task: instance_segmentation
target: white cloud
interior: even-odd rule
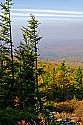
[[[83,19],[83,15],[68,15],[54,14],[47,14],[35,13],[37,14],[33,14],[37,17],[46,17],[44,18],[48,17],[51,18],[49,17],[54,17],[59,18],[57,17],[68,18],[81,18],[82,21]],[[23,14],[19,13],[11,13],[11,16],[26,17],[30,16],[29,12],[28,14],[21,13]]]
[[[56,21],[69,21],[67,20],[72,21],[83,21],[83,18],[78,18],[76,15],[74,19],[73,15],[70,15],[70,17],[67,15],[53,15],[49,14],[51,15],[45,14],[35,14],[35,16],[36,16],[38,20],[45,21],[53,21],[51,20]],[[19,18],[20,17],[22,19],[26,18],[27,20],[29,16],[30,18],[30,14],[23,14],[15,13],[14,13],[11,14],[13,18],[14,16]],[[14,19],[15,19],[15,18],[14,17]]]
[[[57,13],[70,14],[82,14],[83,16],[83,12],[81,11],[69,11],[57,10],[43,10],[31,9],[11,9],[11,11],[15,11],[19,12],[17,11],[22,12],[37,12],[42,13],[40,12],[47,13]]]
[[[47,14],[35,13],[34,15],[38,17],[68,17],[72,18],[70,17],[74,18],[78,18],[81,17],[79,18],[83,17],[83,15],[67,15],[55,14]],[[21,13],[23,14],[19,13],[11,13],[12,16],[22,16],[23,17],[30,16],[30,14]]]
[[[82,19],[78,19],[76,20],[75,18],[71,19],[73,18],[49,18],[45,17],[47,18],[39,18],[39,19],[44,21],[45,19],[46,21],[48,20],[52,21],[50,20],[59,21],[57,20],[61,21],[59,20],[64,21],[69,21],[67,20],[73,21],[83,21]]]
[[[15,17],[15,16],[18,17],[16,16],[21,17],[26,17],[30,16],[31,13],[37,17],[38,17],[44,20],[46,19],[51,20],[72,20],[83,21],[83,12],[81,11],[71,11],[57,10],[44,10],[30,9],[11,9],[11,15]]]
[[[30,17],[30,15],[31,13],[37,17],[38,18],[42,20],[70,20],[74,21],[72,20],[79,21],[83,21],[83,12],[81,11],[77,12],[79,11],[69,11],[55,10],[43,10],[29,9],[11,9],[11,16],[15,18],[15,17],[19,17],[23,18],[26,17],[24,18],[29,17]],[[1,12],[0,15],[2,14]]]

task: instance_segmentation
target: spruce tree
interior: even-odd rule
[[[35,16],[31,15],[30,16],[30,20],[28,22],[28,26],[26,27],[22,27],[23,41],[24,42],[20,42],[20,44],[18,48],[18,52],[16,49],[16,57],[19,61],[18,67],[19,65],[19,71],[20,71],[18,75],[19,81],[19,88],[20,86],[23,87],[18,89],[23,91],[19,91],[20,93],[20,97],[23,97],[24,95],[24,98],[21,98],[23,103],[23,99],[25,104],[30,104],[34,105],[34,97],[37,96],[39,102],[38,82],[38,78],[37,67],[37,60],[38,56],[37,49],[38,51],[37,45],[40,40],[43,37],[40,37],[38,32],[37,29],[39,25],[38,20],[35,19]],[[36,91],[36,96],[35,93],[35,89]]]
[[[14,83],[14,73],[13,58],[13,45],[12,41],[11,26],[10,11],[10,10],[12,3],[11,4],[12,0],[6,0],[3,4],[1,1],[0,5],[1,9],[0,18],[0,53],[1,57],[0,59],[2,75],[0,87],[1,91],[0,92],[0,96],[3,100],[3,107],[5,107],[9,105],[11,105],[13,97],[12,96]]]
[[[1,43],[0,43],[3,47],[3,48],[5,52],[5,49],[11,53],[8,53],[8,56],[12,55],[11,56],[11,64],[12,78],[12,86],[14,83],[14,75],[13,60],[13,45],[12,38],[11,23],[10,14],[10,10],[12,3],[11,4],[12,0],[5,0],[7,1],[3,3],[1,2],[0,4],[2,12],[0,16],[0,39]]]

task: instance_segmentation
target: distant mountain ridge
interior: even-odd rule
[[[59,60],[63,58],[68,61],[69,57],[72,62],[71,58],[72,58],[74,62],[74,57],[76,61],[76,58],[79,58],[81,60],[83,57],[83,39],[78,39],[74,40],[76,39],[72,40],[74,39],[70,40],[72,39],[68,40],[52,40],[48,39],[50,40],[44,40],[44,41],[42,40],[39,44],[38,46],[40,55],[39,59],[45,59],[43,60],[53,61],[58,59]]]

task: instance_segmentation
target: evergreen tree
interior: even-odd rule
[[[13,45],[12,41],[11,28],[11,23],[10,14],[10,10],[12,3],[11,4],[12,0],[5,0],[7,1],[3,3],[1,2],[0,4],[2,12],[0,16],[0,39],[1,43],[0,43],[3,47],[4,52],[6,49],[9,53],[10,52],[9,54],[8,52],[8,56],[12,55],[11,56],[11,65],[12,79],[12,84],[11,85],[15,84],[14,83],[14,75],[13,60]],[[6,53],[2,53],[4,54]]]
[[[0,69],[2,72],[2,78],[0,80],[1,80],[0,89],[1,87],[0,96],[1,100],[0,101],[3,100],[2,103],[3,101],[3,107],[5,107],[12,104],[13,95],[12,95],[14,91],[13,89],[14,87],[14,74],[13,59],[13,45],[12,41],[11,28],[10,10],[12,3],[11,4],[12,0],[6,0],[3,4],[1,1],[0,5],[2,12],[1,10],[0,17],[0,52],[1,58],[0,56],[1,69]]]
[[[28,22],[28,26],[27,27],[23,27],[22,30],[23,38],[23,42],[20,42],[20,44],[18,48],[18,51],[16,51],[16,57],[19,61],[19,75],[18,73],[19,82],[20,86],[19,84],[20,97],[23,97],[24,95],[24,98],[22,98],[22,102],[24,102],[26,104],[31,104],[31,102],[34,106],[35,87],[36,88],[37,96],[38,97],[39,97],[38,86],[38,80],[37,65],[37,57],[38,59],[37,50],[37,45],[39,41],[42,38],[39,35],[38,31],[37,33],[37,28],[39,24],[38,22],[33,15],[30,15],[30,19],[31,18]]]
[[[76,82],[80,85],[82,84],[82,71],[80,67],[76,70],[75,71],[75,78]]]

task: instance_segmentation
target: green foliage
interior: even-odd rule
[[[56,65],[52,63],[52,64],[48,62],[44,68],[45,73],[44,73],[42,78],[43,84],[42,82],[40,88],[41,92],[43,96],[43,93],[46,98],[48,102],[48,100],[51,101],[51,100],[56,102],[69,100],[73,99],[74,95],[75,95],[77,99],[83,99],[83,95],[82,92],[83,88],[82,79],[82,72],[81,68],[75,69],[73,68],[72,70],[72,67],[67,67],[64,61],[60,64],[62,65]],[[40,64],[39,62],[39,65],[45,65],[46,61],[44,64]],[[43,89],[41,89],[42,86]],[[54,66],[51,66],[52,65]],[[47,68],[48,67],[50,68]]]
[[[37,50],[37,46],[36,46],[42,37],[40,37],[38,31],[37,33],[37,29],[39,25],[38,19],[37,21],[35,18],[36,17],[31,14],[30,16],[30,20],[28,21],[26,22],[28,22],[28,26],[26,28],[24,27],[22,28],[23,38],[28,47],[28,49],[34,52],[38,51]],[[37,55],[36,54],[36,56],[37,56]]]
[[[64,60],[61,64],[60,68],[59,69],[65,72],[67,71],[67,69],[65,65],[65,61]]]
[[[0,20],[0,38],[1,42],[0,49],[0,83],[1,81],[0,88],[0,107],[5,108],[8,106],[15,108],[15,107],[22,108],[26,106],[32,107],[32,105],[35,106],[35,100],[37,85],[38,87],[37,75],[39,71],[37,71],[37,56],[38,58],[37,49],[37,45],[39,41],[42,37],[40,37],[38,31],[37,33],[37,29],[39,25],[38,20],[35,19],[35,16],[31,15],[30,14],[30,19],[28,22],[28,26],[22,28],[23,40],[15,51],[14,59],[13,56],[13,46],[11,33],[11,29],[10,10],[12,3],[11,5],[12,0],[6,0],[6,2],[0,4],[2,12],[1,11]]]
[[[0,109],[0,125],[17,125],[19,121],[23,120],[24,118],[27,122],[31,122],[31,118],[32,119],[36,121],[39,121],[37,117],[38,116],[36,116],[33,114],[28,112],[28,108],[23,110],[13,109],[9,107],[4,110]]]
[[[79,66],[79,68],[75,70],[75,78],[76,82],[80,85],[82,84],[82,70]]]
[[[3,100],[3,104],[2,107],[8,106],[9,104],[10,106],[13,99],[14,91],[15,89],[13,85],[14,85],[14,74],[13,59],[13,49],[11,31],[11,23],[10,14],[10,10],[12,3],[11,4],[12,0],[6,0],[6,2],[2,3],[1,1],[0,5],[1,9],[0,18],[0,43],[1,41],[0,46],[0,67],[1,65],[0,69],[2,73],[0,79],[1,77],[0,81],[1,79],[0,90],[1,88],[0,94],[0,98],[4,98],[2,99],[0,100]],[[10,101],[10,104],[9,103]]]
[[[72,102],[75,102],[77,99],[75,95],[74,96],[72,100]]]
[[[16,67],[17,71],[16,69],[17,72],[15,73],[16,77],[16,80],[18,83],[17,82],[18,86],[18,92],[17,92],[19,97],[20,97],[22,102],[24,103],[25,101],[25,103],[32,102],[32,99],[34,104],[34,97],[35,89],[35,85],[34,70],[34,54],[27,49],[27,45],[26,47],[25,44],[21,44],[20,42],[20,45],[16,55],[16,59],[17,58],[19,63],[18,64]]]
[[[1,8],[2,12],[0,16],[0,40],[4,41],[6,45],[7,44],[8,45],[11,41],[10,34],[11,36],[10,32],[11,33],[10,29],[11,31],[10,22],[11,24],[10,17],[10,9],[12,4],[11,3],[12,0],[7,0],[6,2],[2,3],[0,3]]]
[[[38,42],[41,38],[37,32],[36,28],[37,28],[39,24],[38,23],[38,19],[37,21],[33,15],[30,15],[30,19],[31,18],[28,22],[28,26],[27,27],[23,27],[22,30],[23,38],[23,42],[20,42],[20,44],[16,50],[15,52],[16,54],[15,56],[18,61],[18,65],[16,65],[16,71],[18,71],[14,74],[16,74],[16,80],[18,83],[18,95],[20,98],[24,106],[25,105],[33,105],[33,107],[35,103],[35,99],[34,99],[36,95],[35,91],[36,89],[37,84],[36,86],[36,84],[37,80],[36,82],[37,70],[37,46]]]

